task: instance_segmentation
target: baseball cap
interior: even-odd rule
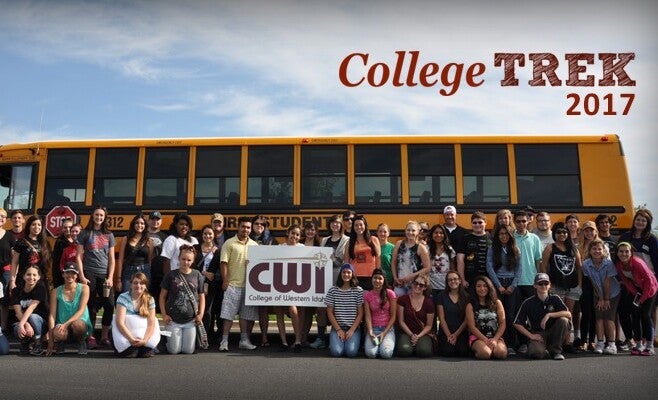
[[[162,217],[161,213],[159,211],[155,210],[149,214],[149,219],[161,219]]]
[[[449,205],[445,207],[443,211],[444,214],[449,213],[457,213],[457,211],[455,207],[451,205]]]
[[[537,273],[534,279],[534,283],[536,284],[540,282],[549,282],[550,284],[550,280],[548,274],[544,273]]]
[[[340,271],[341,273],[345,270],[348,269],[353,273],[354,273],[354,269],[352,265],[348,263],[341,265]]]
[[[78,271],[77,266],[75,263],[69,262],[67,263],[66,263],[62,271],[63,273],[70,272],[77,274],[78,274]]]
[[[215,213],[212,215],[211,222],[217,221],[218,220],[223,222],[224,220],[224,218],[222,214],[220,213]]]
[[[596,230],[596,224],[592,221],[585,221],[582,227],[583,230],[589,228]]]

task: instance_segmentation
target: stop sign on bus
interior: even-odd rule
[[[75,223],[77,216],[71,208],[67,206],[57,206],[50,210],[46,216],[45,223],[45,227],[47,231],[50,235],[54,237],[58,237],[61,233],[62,221],[66,219],[72,219]]]

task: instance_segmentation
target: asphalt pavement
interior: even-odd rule
[[[515,356],[503,361],[481,361],[463,358],[451,358],[371,360],[361,355],[354,359],[329,357],[328,350],[305,349],[300,353],[278,351],[276,335],[270,335],[271,347],[250,351],[238,349],[238,335],[232,333],[229,353],[219,353],[217,347],[191,355],[177,355],[159,354],[149,359],[117,359],[111,349],[91,350],[87,356],[78,356],[72,348],[65,355],[50,357],[19,356],[17,343],[12,343],[11,354],[0,357],[0,373],[3,377],[0,387],[0,399],[36,399],[40,398],[85,399],[246,399],[458,399],[621,399],[634,400],[655,398],[658,391],[658,358],[633,356],[625,352],[615,356],[599,356],[589,353],[568,355],[565,361],[543,360],[529,360]]]

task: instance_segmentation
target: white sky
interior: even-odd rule
[[[657,6],[652,1],[618,2],[607,1],[575,2],[461,2],[453,6],[434,1],[381,2],[375,1],[348,2],[290,1],[251,2],[175,1],[21,2],[0,0],[0,143],[63,138],[168,137],[192,136],[378,134],[619,134],[624,144],[635,203],[645,203],[658,213],[654,157],[657,141],[653,130],[657,125],[655,71],[657,63]],[[635,52],[637,57],[625,68],[638,86],[598,88],[530,87],[525,84],[532,74],[528,65],[516,74],[522,82],[517,88],[501,87],[502,69],[492,65],[495,52],[551,52],[563,61],[564,53]],[[472,89],[463,84],[455,96],[439,96],[439,88],[343,87],[338,80],[338,67],[342,59],[354,51],[370,53],[371,62],[394,64],[397,50],[420,50],[420,63],[485,63],[484,85]],[[607,94],[633,93],[637,96],[628,116],[566,116],[568,92]],[[587,72],[600,77],[601,65],[598,60]],[[557,75],[566,80],[566,62],[561,63]],[[624,103],[613,104],[620,112]]]

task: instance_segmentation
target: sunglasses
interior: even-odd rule
[[[414,286],[420,287],[421,288],[425,288],[427,285],[421,282],[414,281],[412,284]]]
[[[536,283],[536,285],[541,286],[548,286],[549,284],[549,282],[543,281],[541,282]]]

